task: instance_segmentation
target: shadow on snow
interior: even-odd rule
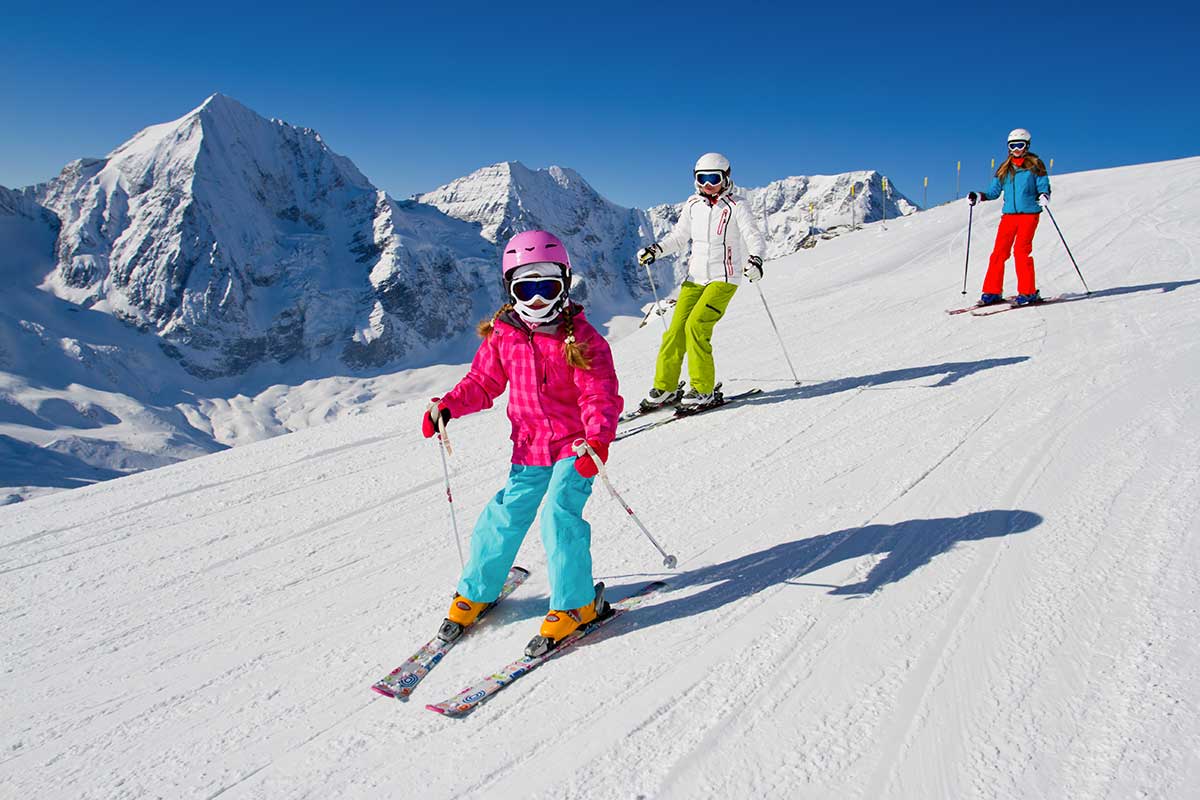
[[[989,369],[1017,364],[1029,360],[1028,355],[960,362],[947,362],[939,364],[890,370],[868,375],[847,377],[794,387],[771,390],[739,402],[737,406],[750,405],[762,405],[801,399],[810,399],[862,388],[868,388],[938,376],[943,377],[931,387],[949,386],[972,374]],[[705,414],[718,413],[719,408]]]
[[[1112,288],[1093,291],[1089,297],[1093,298],[1115,296],[1141,292],[1158,291],[1162,293],[1168,293],[1184,287],[1200,284],[1200,279],[1165,282]]]
[[[672,592],[707,587],[678,598],[650,606],[635,614],[639,627],[656,625],[711,611],[781,584],[829,587],[829,594],[861,597],[905,578],[960,543],[1000,537],[1031,530],[1044,520],[1040,514],[1022,510],[988,510],[953,518],[915,519],[893,524],[872,524],[781,544],[722,563],[691,570],[667,579]],[[804,577],[838,563],[848,562],[873,554],[885,554],[862,579],[839,587],[803,582]]]
[[[127,474],[110,468],[94,466],[69,453],[61,453],[4,435],[0,435],[0,486],[30,486],[64,488],[75,488],[118,477]]]

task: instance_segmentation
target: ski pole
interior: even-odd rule
[[[465,562],[454,508],[449,476],[447,454],[452,454],[452,449],[446,432],[444,420],[438,410],[439,448],[443,469],[445,490],[448,503],[453,535],[460,560],[460,564],[465,570]],[[437,410],[436,404],[431,404],[431,410]]]
[[[966,256],[964,267],[964,279],[962,292],[963,296],[967,294],[967,274],[969,263],[969,254],[971,239],[971,232],[973,217],[973,212],[974,204],[969,205],[969,216],[967,237]]]
[[[655,300],[655,313],[660,316],[664,329],[665,333],[668,327],[665,318],[665,309],[662,308],[650,267],[649,262],[645,266]]]
[[[764,294],[757,282],[754,282],[770,323],[778,338],[786,361],[793,376],[796,385],[800,385],[801,382],[791,361],[785,346],[784,341],[770,311]]]
[[[663,565],[669,569],[675,569],[678,560],[675,555],[668,554],[654,538],[632,509],[615,489],[609,480],[604,463],[585,440],[580,439],[575,442],[573,446],[578,457],[582,457],[585,453],[592,458],[599,474],[613,498],[617,501],[649,540],[664,558]]]
[[[1050,217],[1053,223],[1076,270],[1085,288],[1086,294],[1090,296],[1090,291],[1083,277],[1079,267],[1073,256],[1057,223],[1051,211],[1048,203],[1043,206]]]
[[[796,385],[800,385],[801,383],[788,354],[781,335],[772,316],[760,285],[755,280],[754,284],[756,287],[771,325],[775,331],[778,338],[786,360],[791,371]],[[766,199],[764,194],[764,206],[763,210],[764,226],[764,244],[766,235],[769,231],[769,216],[767,212]]]

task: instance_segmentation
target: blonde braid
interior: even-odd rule
[[[491,319],[486,319],[479,322],[477,326],[478,335],[482,338],[487,338],[493,332],[495,321],[503,314],[509,311],[512,311],[514,307],[511,303],[506,303],[497,310]]]
[[[563,349],[566,361],[572,367],[590,370],[591,362],[583,348],[576,340],[573,320],[574,312],[568,302],[568,306],[564,311],[566,335],[563,345]]]

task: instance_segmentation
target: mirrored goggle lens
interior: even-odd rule
[[[1023,141],[1015,141],[1013,142],[1009,142],[1008,145],[1010,151],[1017,151],[1024,150],[1028,147],[1028,143]]]
[[[563,289],[563,282],[557,278],[530,278],[514,281],[511,288],[511,293],[516,300],[523,302],[528,302],[539,296],[544,300],[551,301],[558,297]]]
[[[718,185],[722,183],[723,176],[719,173],[698,173],[696,177],[697,182],[701,184],[712,185]]]

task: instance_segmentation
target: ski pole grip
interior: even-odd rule
[[[440,441],[445,450],[448,455],[453,455],[453,450],[446,432],[445,422],[437,403],[431,403],[427,413],[431,413],[436,414],[438,432]]]
[[[604,473],[604,463],[598,456],[590,445],[583,439],[581,438],[574,441],[572,447],[578,457],[582,457],[586,454],[592,459],[596,466],[598,472]]]

